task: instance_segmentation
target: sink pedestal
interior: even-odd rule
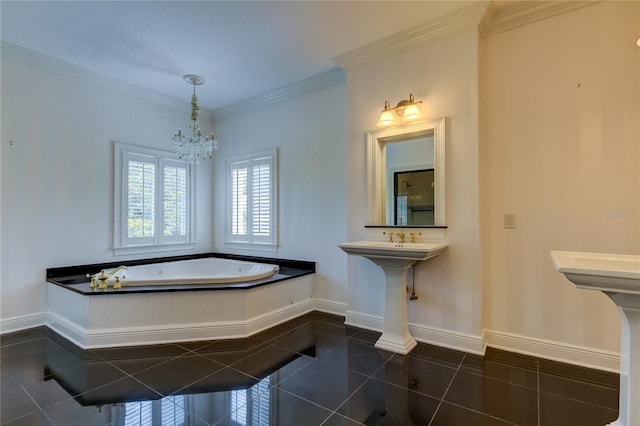
[[[629,255],[552,251],[551,255],[557,270],[565,275],[567,279],[575,284],[577,288],[602,291],[615,303],[619,310],[621,319],[620,379],[619,418],[609,426],[635,426],[640,425],[640,255]]]
[[[408,354],[417,344],[416,340],[409,333],[407,321],[407,304],[406,279],[408,270],[416,262],[408,262],[403,265],[384,265],[379,261],[376,263],[383,269],[386,281],[385,286],[385,303],[383,323],[383,334],[374,345],[378,348],[402,354]]]
[[[620,293],[613,293],[605,292],[616,304],[619,310],[621,319],[621,351],[619,417],[611,426],[629,426],[640,425],[640,295],[635,295]]]

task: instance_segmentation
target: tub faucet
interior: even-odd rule
[[[405,239],[406,235],[404,233],[402,229],[401,229],[399,233],[395,234],[399,237],[399,243],[403,244],[405,243]]]
[[[128,269],[126,265],[121,265],[113,270],[108,274],[105,273],[105,270],[101,270],[101,271],[95,274],[87,274],[86,276],[91,278],[90,288],[96,288],[96,279],[100,281],[100,283],[98,286],[99,289],[103,289],[107,288],[106,280],[112,276],[117,272],[122,269]],[[117,283],[119,288],[120,286],[119,279],[116,279]],[[118,278],[120,277],[115,277]]]

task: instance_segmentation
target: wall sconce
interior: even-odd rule
[[[417,105],[423,102],[421,101],[415,101],[413,94],[410,93],[409,100],[401,100],[394,108],[390,107],[389,101],[385,101],[385,105],[383,110],[380,115],[377,125],[379,127],[384,127],[397,124],[396,115],[403,120],[401,121],[412,121],[421,117],[421,113]]]

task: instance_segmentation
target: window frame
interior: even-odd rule
[[[176,153],[158,149],[114,142],[114,206],[113,251],[115,255],[159,252],[168,251],[186,250],[195,248],[196,243],[195,220],[195,164],[178,158]],[[135,160],[154,165],[154,235],[150,237],[128,237],[128,170],[127,165],[130,160]],[[187,185],[186,196],[186,225],[187,229],[184,236],[164,236],[164,179],[165,167],[185,168]]]
[[[249,154],[234,156],[226,159],[226,198],[227,202],[226,215],[226,236],[225,247],[263,251],[278,251],[278,149],[274,148]],[[260,164],[270,164],[269,228],[271,232],[268,236],[253,235],[252,215],[253,175],[252,167]],[[240,168],[235,166],[243,163],[247,163],[247,209],[249,216],[247,223],[247,235],[240,236],[233,233],[233,179],[232,172]]]

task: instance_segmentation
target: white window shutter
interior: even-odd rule
[[[193,183],[195,176],[193,165],[177,158],[177,154],[153,149],[115,143],[114,183],[114,253],[121,254],[153,252],[186,248],[195,245]]]
[[[239,157],[228,160],[228,203],[229,203],[227,224],[228,234],[228,244],[239,243],[256,250],[277,250],[277,244],[276,228],[277,222],[277,193],[276,186],[277,164],[277,150],[273,149],[256,155]]]
[[[252,225],[252,233],[254,241],[269,240],[271,235],[272,203],[271,199],[272,189],[272,182],[271,175],[272,171],[271,164],[271,159],[267,157],[254,160],[252,163],[252,203],[251,207]]]

